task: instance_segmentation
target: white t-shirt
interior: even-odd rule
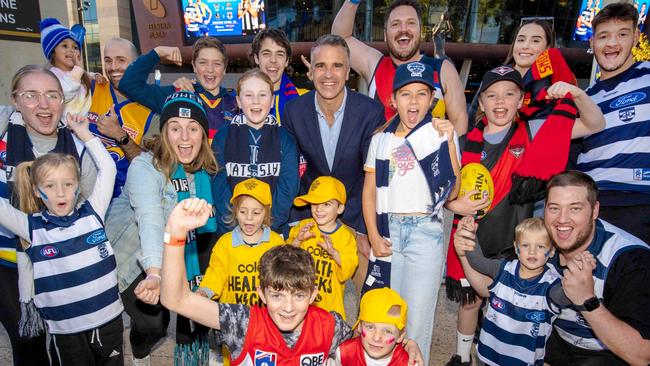
[[[404,136],[400,136],[395,133],[390,140],[391,147],[389,175],[388,198],[389,196],[388,208],[388,212],[401,214],[424,213],[430,213],[432,210],[432,200],[427,181],[421,168],[415,156],[410,148],[406,145]],[[371,141],[364,169],[373,172],[375,171],[375,161],[378,149],[380,148],[378,135],[374,135]]]

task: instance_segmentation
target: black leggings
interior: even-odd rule
[[[23,339],[18,336],[18,323],[20,316],[20,311],[18,289],[18,276],[17,269],[0,265],[0,321],[9,335],[13,356],[13,362],[14,366],[48,365],[50,364],[47,352],[45,334],[29,339]]]
[[[142,272],[133,282],[128,289],[121,293],[122,300],[125,310],[131,319],[130,333],[129,338],[131,345],[134,358],[143,358],[150,354],[153,347],[159,340],[166,336],[167,329],[170,319],[169,311],[160,304],[152,305],[146,304],[136,298],[134,291],[139,282],[145,279],[146,275]]]

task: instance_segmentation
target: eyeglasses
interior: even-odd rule
[[[44,96],[46,101],[48,105],[59,105],[63,104],[64,100],[63,94],[58,91],[36,92],[38,91],[26,91],[13,94],[18,97],[22,100],[22,103],[29,107],[33,107],[39,104],[41,96]]]

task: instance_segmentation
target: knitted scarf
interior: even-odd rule
[[[567,162],[572,129],[578,111],[569,93],[563,98],[556,101],[546,120],[532,142],[529,139],[528,132],[524,121],[515,118],[514,132],[508,140],[502,144],[515,147],[504,151],[499,160],[490,171],[493,178],[495,192],[492,207],[496,207],[506,196],[516,205],[536,200],[543,196],[546,183],[552,176],[564,170]],[[472,301],[469,289],[458,289],[458,281],[465,277],[453,245],[453,237],[460,217],[456,215],[452,229],[447,261],[447,293],[449,298],[463,302]],[[484,142],[484,130],[488,123],[485,117],[467,134],[465,147],[460,161],[463,166],[473,162],[480,163]]]
[[[405,136],[405,145],[411,150],[423,172],[428,185],[432,201],[432,220],[436,217],[440,218],[442,206],[453,189],[456,178],[454,174],[446,136],[441,136],[433,127],[431,114],[427,113],[423,120]],[[390,159],[392,152],[391,142],[400,122],[399,115],[396,115],[384,131],[377,134],[372,138],[379,138],[375,161],[377,226],[380,234],[385,238],[390,238],[389,223],[388,200],[387,189],[390,183]],[[390,258],[375,258],[371,255],[367,277],[362,293],[371,289],[390,286]]]
[[[285,106],[288,101],[295,98],[299,96],[298,91],[293,83],[286,74],[283,74],[281,80],[280,88],[274,92],[274,101],[273,105],[269,114],[275,117],[279,124],[281,120],[281,116],[283,112]]]
[[[237,183],[252,177],[259,179],[269,184],[272,192],[275,192],[276,183],[280,173],[281,153],[280,128],[274,116],[269,115],[261,128],[255,129],[247,124],[244,114],[238,114],[228,127],[227,135],[224,146],[224,156],[227,178],[232,192]]]
[[[185,247],[185,258],[187,279],[190,283],[191,290],[194,290],[198,285],[198,281],[197,277],[201,275],[199,267],[199,263],[197,251],[196,234],[216,232],[216,218],[212,213],[205,225],[189,233]],[[195,193],[197,198],[203,199],[212,205],[212,198],[210,178],[209,174],[203,169],[194,172]],[[180,202],[190,197],[190,190],[189,185],[184,168],[179,164],[171,178],[171,180],[177,193],[177,201]]]
[[[192,231],[188,235],[184,254],[186,266],[186,277],[189,283],[190,288],[193,292],[198,287],[201,277],[197,248],[196,233],[211,233],[216,231],[217,225],[215,216],[213,212],[204,226]],[[177,334],[177,342],[174,351],[175,364],[184,365],[196,365],[201,364],[207,360],[208,348],[207,340],[203,336],[191,337],[194,339],[180,339]],[[203,169],[194,172],[195,196],[205,200],[212,205],[211,180],[209,174]],[[177,201],[179,202],[190,197],[189,183],[182,165],[178,165],[171,179],[177,194]],[[194,327],[190,320],[179,316],[177,320],[177,328],[182,326],[192,328]]]

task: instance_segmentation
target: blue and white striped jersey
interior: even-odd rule
[[[123,309],[118,290],[115,257],[103,227],[103,222],[87,200],[72,215],[63,219],[73,221],[68,226],[57,223],[61,218],[51,217],[45,212],[28,216],[31,246],[25,250],[33,264],[34,272],[34,302],[48,326],[49,332],[55,334],[72,334],[96,328],[109,322],[121,314]]]
[[[596,219],[594,238],[588,249],[596,258],[597,266],[594,272],[594,294],[602,301],[604,297],[604,290],[608,272],[620,254],[626,251],[639,248],[650,250],[648,246],[639,239],[624,231],[600,219]],[[559,335],[568,343],[580,348],[599,351],[607,348],[600,342],[581,313],[572,306],[562,310],[554,324]],[[559,266],[557,259],[553,259],[553,265]]]
[[[583,139],[582,150],[578,156],[576,168],[588,174],[596,181],[601,192],[612,191],[632,192],[636,194],[630,202],[602,202],[607,205],[650,204],[650,62],[638,62],[624,72],[612,78],[599,81],[585,91],[601,109],[606,119],[606,125],[604,130]]]
[[[555,268],[547,264],[543,273],[530,280],[520,279],[519,274],[520,261],[516,260],[503,262],[499,273],[489,288],[490,296],[481,329],[477,351],[480,360],[489,365],[543,365],[546,342],[552,331],[552,322],[559,312],[559,308],[551,303],[548,296],[551,286],[559,285],[560,275]]]

